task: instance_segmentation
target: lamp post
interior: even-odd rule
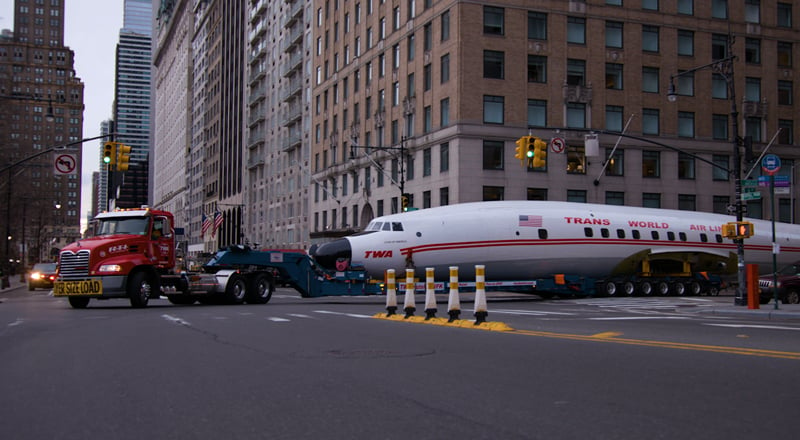
[[[728,56],[717,61],[682,72],[670,76],[670,82],[667,96],[670,102],[675,102],[677,98],[674,79],[700,70],[709,69],[723,77],[726,82],[730,104],[730,114],[732,121],[732,142],[734,166],[732,172],[735,184],[735,198],[734,209],[737,222],[741,222],[743,218],[742,187],[741,175],[742,171],[740,147],[742,139],[739,135],[738,113],[736,103],[734,77],[734,67],[733,63],[736,58],[732,53],[732,36],[729,36],[727,48]],[[736,290],[734,304],[742,306],[747,305],[744,253],[744,239],[734,239],[737,249],[737,277],[738,285]]]

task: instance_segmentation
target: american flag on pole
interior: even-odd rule
[[[542,216],[532,215],[519,215],[519,219],[518,226],[523,227],[542,227]]]
[[[214,220],[212,232],[212,238],[214,237],[217,229],[222,225],[224,218],[222,214],[219,210],[217,210],[214,215]]]
[[[201,238],[203,238],[208,229],[211,227],[212,223],[212,219],[204,214],[203,212],[202,217],[201,235],[200,233]]]

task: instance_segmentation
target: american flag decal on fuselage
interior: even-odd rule
[[[519,215],[519,219],[518,226],[523,227],[542,227],[542,216],[534,215]]]

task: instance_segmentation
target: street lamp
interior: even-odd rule
[[[675,74],[670,76],[670,82],[667,96],[669,101],[674,102],[678,99],[674,83],[675,78],[701,70],[710,69],[721,76],[726,82],[730,104],[730,112],[732,123],[732,142],[734,166],[733,171],[735,186],[735,199],[734,208],[737,222],[741,222],[743,218],[742,187],[741,176],[742,172],[740,147],[743,138],[739,137],[738,114],[736,105],[734,75],[734,61],[737,57],[732,54],[732,37],[729,34],[727,48],[728,56],[708,64]],[[737,249],[737,277],[738,285],[736,291],[734,305],[747,305],[744,253],[744,239],[734,239]]]

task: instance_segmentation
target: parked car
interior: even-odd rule
[[[800,304],[800,261],[780,269],[777,273],[778,295],[778,299],[785,304]],[[773,274],[759,276],[759,294],[761,304],[767,304],[770,300],[774,298],[773,279]]]
[[[46,288],[50,289],[52,288],[57,275],[57,263],[36,263],[30,272],[28,278],[28,290],[32,291],[38,288]]]

